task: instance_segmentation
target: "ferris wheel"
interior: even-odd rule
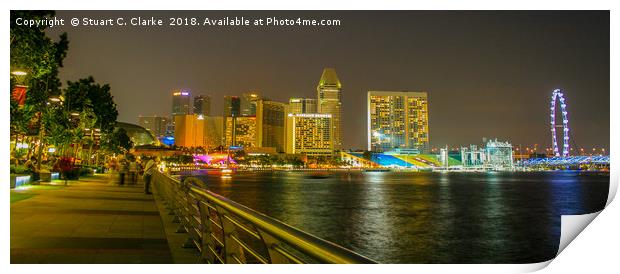
[[[563,157],[568,157],[570,149],[569,144],[569,136],[568,117],[568,113],[566,109],[566,104],[563,92],[559,89],[555,89],[551,97],[551,104],[550,108],[551,112],[550,114],[551,122],[550,121],[552,140],[553,148],[553,152],[556,157],[562,156]],[[558,100],[559,104],[562,118],[561,123],[556,124],[556,106]],[[563,138],[562,147],[562,152],[560,155],[560,149],[558,143],[558,129],[561,129]]]

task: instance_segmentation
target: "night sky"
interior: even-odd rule
[[[64,82],[92,75],[100,83],[109,83],[119,111],[119,121],[137,123],[137,115],[169,115],[171,110],[171,90],[180,88],[212,97],[212,113],[221,114],[224,95],[237,95],[255,89],[271,99],[286,102],[291,97],[316,97],[316,87],[324,67],[335,67],[342,83],[344,148],[366,148],[366,94],[368,90],[394,90],[425,91],[429,93],[430,140],[432,146],[478,144],[483,137],[507,140],[516,145],[537,144],[550,147],[549,118],[549,99],[554,88],[563,88],[567,100],[572,138],[578,147],[609,147],[610,64],[609,11],[514,12],[410,11],[256,12],[252,11],[186,12],[58,12],[57,16],[67,21],[74,17],[111,18],[122,17],[194,17],[215,19],[228,16],[297,18],[302,17],[341,19],[343,25],[334,27],[72,27],[68,24],[48,31],[54,37],[66,30],[70,41],[69,51],[60,75]]]

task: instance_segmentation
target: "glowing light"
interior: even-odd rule
[[[11,74],[17,76],[23,76],[27,75],[27,73],[23,71],[12,71]]]

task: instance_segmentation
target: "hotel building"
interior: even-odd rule
[[[331,114],[296,114],[290,113],[287,115],[286,128],[286,154],[304,154],[310,156],[332,156],[334,152],[333,136],[332,131],[332,118]]]
[[[429,143],[428,106],[428,94],[425,92],[375,91],[369,91],[367,99],[368,115],[368,137],[368,150],[379,152],[408,149],[414,149],[421,153],[429,151]]]
[[[293,114],[304,113],[317,113],[317,99],[309,98],[290,98],[289,103],[289,113],[295,113]]]

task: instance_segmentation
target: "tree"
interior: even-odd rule
[[[22,18],[29,20],[38,20],[47,19],[53,17],[56,12],[50,11],[11,11],[10,40],[10,63],[11,71],[19,70],[27,73],[25,77],[20,82],[28,86],[26,103],[33,106],[39,111],[44,108],[47,100],[50,96],[59,95],[61,83],[58,77],[59,68],[63,67],[63,61],[66,56],[69,44],[66,33],[61,34],[57,42],[55,42],[46,35],[45,30],[48,27],[44,25],[36,26],[17,25],[15,18]],[[11,81],[11,92],[16,83]]]
[[[102,133],[101,142],[101,146],[107,150],[113,153],[124,153],[130,149],[134,145],[127,133],[125,129],[121,128],[118,128],[111,133]]]
[[[110,91],[110,86],[107,84],[103,85],[97,84],[92,76],[82,79],[75,82],[68,81],[65,91],[65,103],[69,111],[75,111],[80,112],[86,108],[91,108],[97,120],[96,126],[104,133],[111,133],[114,129],[118,113]]]

